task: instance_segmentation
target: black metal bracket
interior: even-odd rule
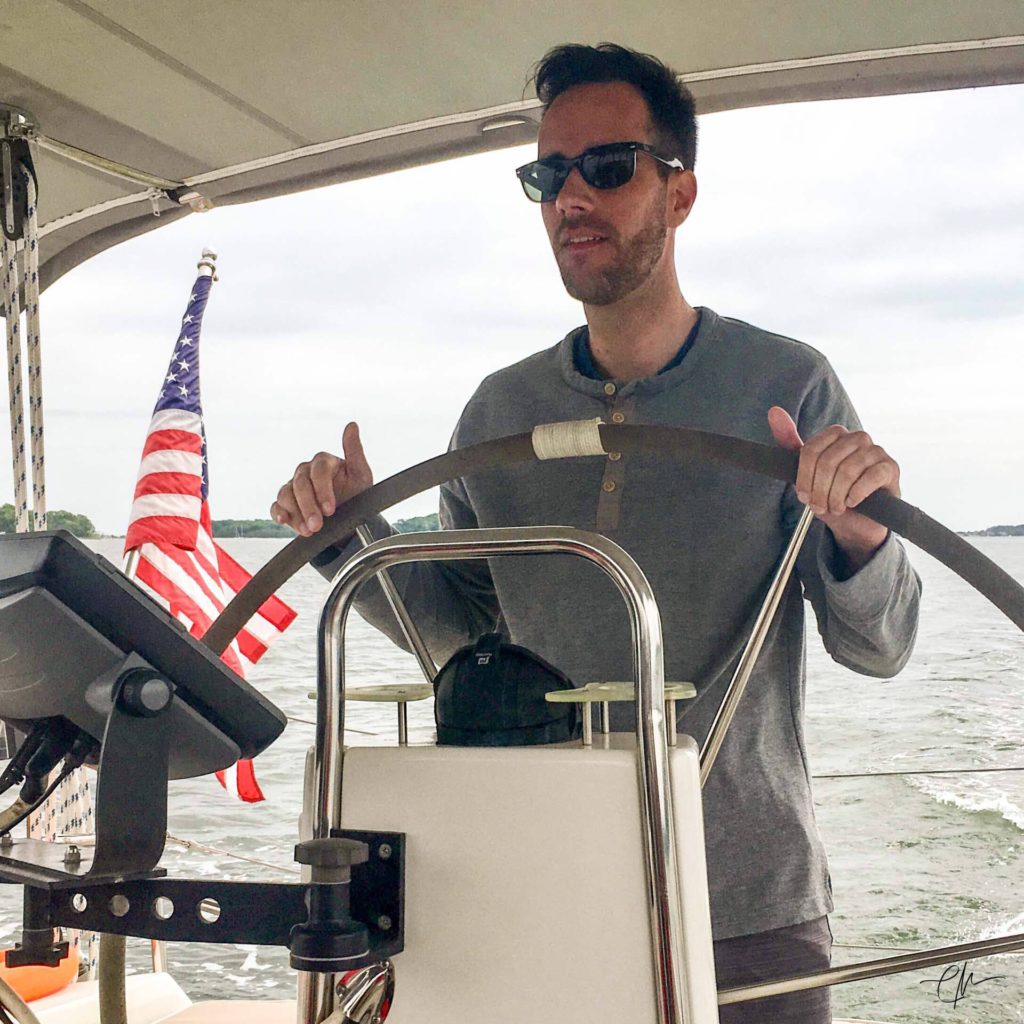
[[[4,235],[11,241],[21,241],[24,237],[25,225],[28,215],[28,190],[24,173],[29,174],[37,181],[28,141],[23,138],[0,137],[0,183],[2,187],[2,209],[0,221]]]
[[[168,767],[171,729],[170,716],[166,713],[173,700],[173,686],[134,652],[93,683],[98,693],[110,703],[99,760],[95,805],[95,847],[76,850],[74,859],[65,845],[4,837],[0,842],[0,880],[44,886],[65,881],[78,885],[87,880],[98,881],[151,876],[162,855],[166,839]]]
[[[315,883],[257,883],[151,877],[119,882],[90,880],[86,877],[76,880],[56,879],[26,888],[26,918],[37,932],[59,926],[177,942],[248,943],[288,947],[292,927],[307,920],[308,902]],[[401,833],[342,830],[338,836],[366,843],[371,853],[367,862],[353,866],[351,874],[351,916],[367,926],[369,936],[369,952],[349,965],[354,968],[394,955],[404,949],[404,882],[405,836]],[[0,866],[0,877],[8,873]]]

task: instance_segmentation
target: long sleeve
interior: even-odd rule
[[[884,678],[897,674],[909,658],[916,638],[921,583],[900,540],[891,533],[869,562],[853,575],[845,574],[845,560],[827,527],[815,520],[798,561],[798,572],[807,598],[814,609],[819,633],[827,651],[836,662],[863,674]],[[799,425],[805,439],[827,426],[837,422],[854,431],[862,427],[843,388],[825,363],[825,371],[818,378],[800,409]],[[791,488],[787,489],[784,518],[791,529],[803,510]]]

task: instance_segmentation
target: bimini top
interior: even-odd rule
[[[0,14],[0,102],[25,113],[16,131],[29,132],[39,179],[43,286],[100,250],[205,206],[242,202],[531,140],[536,129],[539,107],[525,85],[529,69],[549,47],[563,42],[612,40],[657,55],[680,70],[704,113],[755,105],[1020,82],[1024,79],[1024,6],[1017,0],[931,0],[923,5],[877,0],[822,5],[818,0],[788,0],[769,15],[753,0],[678,0],[673,3],[522,0],[424,0],[392,5],[373,0],[266,0],[243,2],[140,3],[135,0],[7,0]]]

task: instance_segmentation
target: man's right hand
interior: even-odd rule
[[[348,423],[343,434],[344,458],[321,451],[309,461],[301,463],[296,469],[291,480],[282,486],[271,508],[271,516],[277,523],[289,526],[302,536],[308,537],[320,530],[326,516],[331,516],[339,505],[372,486],[373,477],[362,448],[357,423]]]

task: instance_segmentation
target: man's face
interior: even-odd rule
[[[667,257],[669,232],[666,214],[666,181],[659,176],[657,162],[639,153],[634,177],[620,188],[601,190],[589,186],[574,168],[554,201],[542,204],[543,220],[567,291],[574,298],[593,306],[611,305],[637,289]],[[621,141],[654,142],[647,104],[638,90],[624,82],[580,84],[559,96],[545,113],[539,133],[538,157],[574,157],[592,146]]]

